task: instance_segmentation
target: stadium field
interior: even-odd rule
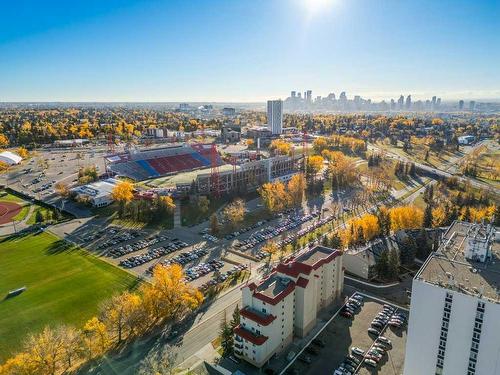
[[[173,187],[177,184],[191,183],[199,175],[204,174],[211,173],[211,168],[203,168],[205,169],[200,169],[186,172],[182,172],[174,175],[162,177],[146,180],[141,182],[140,185],[148,187],[155,187],[159,188],[168,187]],[[222,172],[232,170],[233,166],[228,164],[223,165],[219,166],[219,172]]]
[[[93,256],[84,250],[67,245],[56,236],[46,233],[17,238],[6,238],[0,241],[0,266],[2,270],[0,286],[0,363],[4,362],[9,356],[22,348],[23,341],[28,334],[41,330],[45,325],[70,324],[80,327],[84,322],[96,313],[101,302],[115,293],[137,286],[137,278],[120,269]],[[16,297],[6,298],[8,291],[27,286],[26,291]]]

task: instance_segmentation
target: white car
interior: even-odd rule
[[[392,344],[391,341],[384,336],[380,336],[378,337],[378,341],[379,341],[385,344],[390,345]]]
[[[352,353],[357,355],[362,356],[365,354],[364,350],[361,349],[357,347],[352,347],[351,350]]]

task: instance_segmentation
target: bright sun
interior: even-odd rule
[[[303,0],[308,11],[312,13],[315,13],[325,9],[326,8],[330,6],[333,1],[334,0]]]

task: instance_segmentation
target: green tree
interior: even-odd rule
[[[397,251],[393,249],[393,250],[389,251],[388,260],[388,270],[387,275],[389,279],[395,279],[398,277],[399,273],[400,259],[399,255]]]
[[[233,352],[233,331],[230,324],[228,324],[225,314],[220,325],[219,335],[221,340],[221,345],[223,352],[223,356],[226,357],[232,354]]]
[[[35,219],[36,223],[42,223],[44,220],[44,216],[42,212],[40,211],[42,210],[37,210],[35,215]]]
[[[433,216],[432,213],[432,207],[430,203],[427,203],[424,213],[423,223],[423,227],[428,228],[432,227]]]
[[[216,236],[219,234],[220,230],[220,226],[217,215],[215,213],[210,216],[210,230],[212,235]]]

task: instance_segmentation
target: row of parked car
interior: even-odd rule
[[[138,231],[124,231],[117,228],[111,228],[103,229],[99,231],[100,236],[105,233],[108,235],[113,235],[110,239],[98,245],[96,249],[104,249],[123,242],[131,240],[140,236],[141,233]],[[87,240],[92,240],[98,237],[97,235],[92,235],[95,237]]]
[[[360,311],[364,301],[363,297],[360,295],[356,294],[352,296],[351,296],[346,303],[342,308],[340,312],[340,315],[347,318],[352,319],[354,318],[355,314],[356,314]]]
[[[168,266],[174,264],[179,264],[183,266],[188,263],[200,258],[208,254],[208,250],[204,249],[194,249],[192,250],[183,252],[169,259],[166,259],[160,262],[161,265]],[[156,265],[156,264],[149,267],[148,272],[152,273],[153,269]]]
[[[371,322],[371,327],[377,330],[382,330],[386,325],[390,325],[394,327],[399,328],[406,324],[407,318],[405,314],[401,312],[397,312],[394,307],[386,304],[383,308],[383,310],[379,312]]]
[[[387,351],[391,349],[391,341],[383,336],[380,336],[367,351],[357,347],[351,348],[351,356],[349,356],[349,360],[343,362],[337,369],[333,375],[348,375],[355,374],[355,370],[360,366],[361,362],[370,367],[377,367],[379,362],[387,355]],[[351,359],[355,357],[355,361]]]
[[[254,247],[258,244],[265,241],[277,236],[286,231],[293,229],[310,220],[317,214],[308,214],[304,215],[300,215],[290,216],[283,219],[278,225],[274,226],[269,226],[253,234],[246,240],[239,241],[235,246],[236,247],[243,251],[245,251]]]
[[[186,281],[192,281],[197,279],[211,272],[215,272],[224,266],[224,262],[217,260],[212,260],[207,263],[203,262],[195,266],[188,268],[185,272],[185,277]]]
[[[238,272],[240,272],[248,268],[248,266],[244,264],[239,264],[241,265],[236,265],[226,272],[219,275],[217,277],[210,280],[202,284],[199,288],[201,291],[205,291],[209,289],[211,287],[223,282],[229,278],[232,275]]]
[[[106,256],[112,257],[116,258],[133,252],[138,251],[169,239],[169,237],[156,235],[156,236],[146,238],[139,241],[133,244],[128,244],[124,246],[121,246],[115,249],[111,249],[106,252]]]
[[[149,250],[145,253],[130,257],[124,260],[120,261],[119,265],[126,268],[131,268],[139,266],[152,260],[173,252],[188,246],[188,244],[174,237],[168,244]]]
[[[289,235],[286,239],[277,242],[278,246],[283,246],[292,243],[292,242],[308,233],[313,231],[318,228],[330,221],[333,220],[334,216],[333,215],[329,215],[327,216],[326,216],[322,219],[315,221],[306,227],[301,229],[297,233]],[[316,217],[320,215],[316,213],[314,213],[310,216],[315,217]]]

